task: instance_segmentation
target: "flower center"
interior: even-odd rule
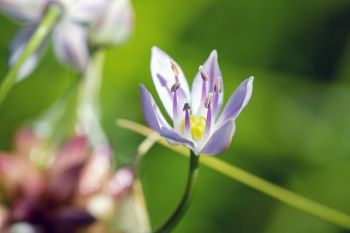
[[[198,117],[191,115],[190,118],[190,129],[193,139],[197,140],[197,141],[201,139],[205,131],[206,123],[206,118],[204,117]],[[183,119],[181,126],[182,132],[184,133],[185,122]]]

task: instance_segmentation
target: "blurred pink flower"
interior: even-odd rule
[[[21,228],[31,228],[29,232],[54,233],[72,233],[82,229],[88,229],[88,232],[109,232],[106,221],[117,214],[120,206],[132,187],[134,178],[132,168],[122,168],[113,173],[111,166],[111,160],[112,152],[109,146],[104,145],[96,149],[90,147],[86,137],[82,136],[77,136],[71,139],[59,148],[53,150],[45,149],[45,142],[39,138],[30,130],[24,129],[17,133],[15,150],[12,154],[0,153],[0,187],[1,191],[0,208],[0,232],[10,232],[14,229]],[[51,158],[45,167],[40,165],[43,158]]]

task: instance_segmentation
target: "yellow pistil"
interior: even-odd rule
[[[206,122],[206,118],[204,117],[198,117],[191,115],[190,118],[190,129],[193,139],[197,140],[197,141],[201,139],[205,131]],[[182,132],[184,132],[185,122],[183,119],[181,126],[182,126]]]

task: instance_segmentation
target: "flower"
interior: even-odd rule
[[[76,70],[80,71],[84,71],[88,63],[90,51],[89,50],[90,36],[93,43],[100,45],[100,42],[109,42],[112,44],[121,43],[127,38],[131,30],[131,7],[128,0],[55,0],[0,0],[0,9],[12,17],[25,23],[24,27],[19,31],[13,40],[10,45],[10,52],[9,65],[15,64],[19,58],[23,50],[37,27],[49,4],[59,4],[62,8],[63,14],[54,27],[52,31],[52,39],[55,52],[60,62],[67,65]],[[29,75],[35,68],[46,46],[48,40],[45,40],[35,53],[26,61],[19,72],[17,79],[20,80]],[[109,30],[113,27],[112,31]]]
[[[253,84],[253,77],[250,77],[244,81],[231,96],[226,106],[220,115],[220,111],[223,100],[223,81],[220,69],[218,63],[216,50],[212,51],[206,62],[199,68],[192,85],[192,92],[190,93],[188,84],[184,74],[179,65],[168,55],[157,47],[152,47],[151,72],[154,84],[165,109],[173,122],[172,128],[162,114],[149,91],[145,87],[144,85],[140,85],[143,114],[146,121],[150,127],[166,138],[171,145],[184,145],[190,149],[196,154],[205,154],[216,155],[224,151],[230,144],[235,131],[235,120],[248,103],[252,94]]]
[[[91,25],[90,32],[90,41],[95,45],[105,45],[114,46],[119,45],[124,42],[130,35],[132,31],[133,27],[133,10],[129,0],[109,0],[105,6],[105,10],[104,10],[99,18]]]
[[[85,136],[76,136],[59,148],[45,151],[44,141],[35,135],[30,129],[20,130],[17,135],[15,152],[11,154],[0,153],[0,185],[1,189],[0,210],[0,232],[17,232],[16,229],[29,229],[25,232],[73,233],[89,227],[89,232],[111,232],[107,225],[118,215],[124,201],[129,198],[134,179],[133,169],[127,167],[121,168],[114,173],[111,168],[111,149],[106,144],[92,150]],[[37,166],[44,152],[53,154],[48,166],[44,168]]]

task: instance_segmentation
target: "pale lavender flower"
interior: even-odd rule
[[[93,45],[104,45],[114,46],[119,45],[127,40],[132,32],[134,20],[134,16],[133,9],[129,0],[111,0],[106,3],[105,8],[101,13],[102,13],[92,25],[89,32],[90,36],[90,40]]]
[[[160,111],[152,96],[144,86],[140,84],[142,104],[142,107],[145,119],[149,126],[166,138],[171,145],[184,145],[190,149],[196,154],[206,154],[215,155],[224,151],[230,144],[235,131],[235,120],[247,104],[252,94],[253,84],[253,77],[250,77],[244,81],[231,96],[227,104],[220,115],[220,112],[223,101],[223,81],[220,69],[218,63],[216,50],[212,51],[208,59],[203,65],[199,67],[199,71],[196,75],[192,85],[192,92],[190,93],[188,84],[183,72],[176,62],[164,52],[156,47],[152,47],[151,71],[154,84],[165,109],[170,117],[174,121],[171,127]]]
[[[59,60],[64,64],[68,65],[76,70],[83,71],[88,63],[89,58],[88,35],[87,26],[98,19],[95,19],[101,15],[100,11],[104,10],[108,0],[59,0],[55,1],[49,0],[0,0],[0,9],[16,20],[24,22],[24,26],[17,34],[11,43],[10,48],[10,55],[9,64],[12,65],[17,62],[23,50],[37,27],[49,4],[56,3],[62,6],[63,14],[55,26],[52,31],[53,43],[54,49]],[[39,48],[26,62],[21,69],[18,76],[18,80],[22,79],[29,75],[35,68],[46,46],[48,40],[46,40]]]

